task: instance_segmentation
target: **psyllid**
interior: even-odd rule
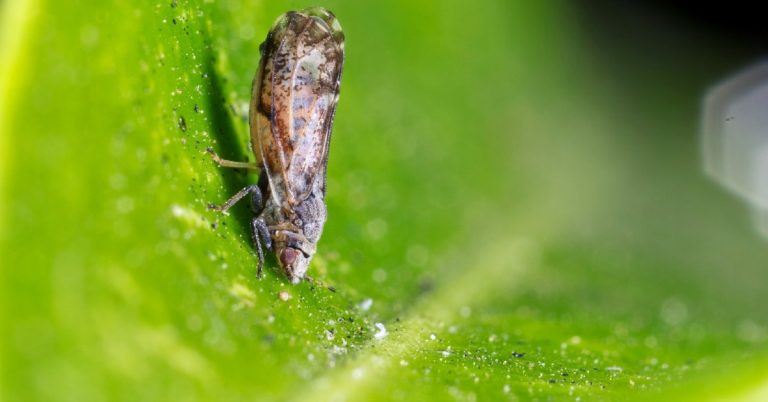
[[[249,118],[251,145],[256,161],[251,163],[222,160],[211,150],[214,160],[222,167],[243,168],[260,171],[259,183],[245,187],[223,204],[211,208],[224,212],[249,194],[254,217],[251,221],[253,242],[258,256],[258,276],[262,272],[264,261],[263,247],[274,250],[278,263],[292,282],[297,283],[305,276],[321,235],[327,216],[325,203],[327,162],[334,115],[339,96],[340,82],[344,58],[344,36],[335,15],[323,8],[313,7],[298,12],[290,11],[280,16],[273,25],[260,49],[261,59],[253,84]]]

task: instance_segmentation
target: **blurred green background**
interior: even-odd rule
[[[255,279],[256,258],[249,240],[249,208],[240,204],[229,217],[206,210],[207,203],[222,201],[257,177],[217,168],[204,151],[209,146],[228,159],[249,159],[246,116],[259,45],[278,14],[317,3],[255,0],[133,2],[12,0],[2,3],[0,36],[0,401],[337,400],[765,400],[768,395],[768,279],[766,242],[755,234],[745,207],[701,173],[697,134],[701,96],[709,85],[752,60],[759,49],[743,36],[730,36],[683,18],[658,4],[482,1],[329,1],[322,4],[337,14],[346,35],[347,57],[328,170],[329,220],[310,271],[321,282],[290,285],[270,258],[263,280]]]

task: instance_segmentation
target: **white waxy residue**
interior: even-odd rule
[[[363,311],[368,311],[371,307],[373,303],[373,300],[370,298],[368,298],[364,300],[357,306]]]
[[[388,335],[388,332],[385,326],[381,323],[376,323],[374,324],[378,331],[374,334],[374,338],[378,339],[382,339]]]

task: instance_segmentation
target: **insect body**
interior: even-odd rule
[[[217,209],[225,211],[250,193],[255,216],[252,221],[253,241],[259,257],[258,272],[260,276],[263,266],[263,246],[274,250],[279,264],[294,284],[304,277],[326,220],[325,196],[327,159],[333,120],[338,97],[344,54],[344,37],[339,24],[334,15],[325,9],[317,7],[295,12],[287,12],[278,18],[261,47],[261,62],[254,81],[250,111],[251,146],[256,158],[255,164],[222,160],[214,154],[214,159],[223,167],[259,169],[261,173],[258,184],[246,187]]]

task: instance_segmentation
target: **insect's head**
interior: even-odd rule
[[[303,278],[307,271],[311,257],[310,255],[306,254],[300,249],[292,247],[285,247],[277,253],[279,263],[293,283],[298,283]]]

